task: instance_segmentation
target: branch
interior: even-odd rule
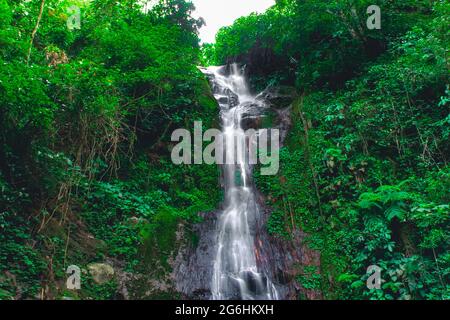
[[[31,56],[31,52],[35,36],[38,30],[40,22],[42,18],[43,11],[45,4],[45,0],[42,0],[38,17],[35,27],[31,35],[31,38],[28,52],[27,57],[27,65],[29,65],[30,58]]]

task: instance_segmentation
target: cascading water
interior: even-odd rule
[[[202,71],[210,77],[213,87],[214,95],[219,103],[222,123],[225,159],[236,159],[232,164],[228,161],[222,166],[225,198],[224,209],[219,216],[217,224],[217,251],[213,267],[212,290],[212,298],[216,300],[236,299],[249,300],[273,300],[278,299],[277,290],[267,275],[258,267],[255,243],[255,228],[260,211],[256,198],[251,174],[252,168],[248,160],[248,145],[242,124],[244,117],[257,117],[264,107],[264,101],[250,94],[243,72],[235,63],[227,72],[227,66],[219,67],[210,67]]]

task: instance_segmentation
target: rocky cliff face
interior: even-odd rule
[[[320,269],[320,255],[315,251],[308,248],[303,242],[306,235],[299,230],[295,231],[292,240],[288,241],[270,236],[266,229],[266,224],[271,212],[270,208],[264,206],[264,211],[258,222],[255,245],[256,254],[260,268],[269,275],[276,286],[280,299],[285,300],[295,300],[301,297],[311,300],[317,300],[323,298],[320,292],[302,287],[296,280],[302,266],[315,266]],[[194,230],[200,239],[197,245],[188,244],[182,247],[176,260],[173,275],[176,290],[184,299],[199,300],[206,300],[211,299],[211,282],[213,270],[213,264],[216,253],[215,242],[217,218],[219,211],[201,214],[205,221],[194,226]],[[261,196],[260,201],[262,205],[265,199]]]
[[[265,77],[270,74],[272,74],[280,70],[282,70],[287,66],[289,66],[289,62],[283,57],[278,56],[272,49],[266,47],[261,45],[260,43],[256,43],[249,51],[248,53],[242,54],[238,56],[228,58],[227,63],[229,66],[233,63],[238,63],[246,67],[246,71],[252,78],[259,77]]]
[[[265,274],[269,275],[277,289],[280,299],[296,299],[300,295],[312,299],[317,298],[315,294],[299,287],[295,279],[298,273],[297,264],[307,260],[312,260],[317,264],[320,258],[313,252],[308,251],[302,244],[303,234],[296,232],[292,242],[275,238],[268,234],[266,225],[272,211],[265,204],[265,198],[258,193],[258,201],[262,212],[258,217],[255,228],[255,255],[257,259],[258,266]],[[175,262],[173,275],[176,289],[183,298],[198,300],[211,298],[211,289],[214,261],[217,250],[216,245],[216,237],[218,218],[220,210],[214,212],[202,213],[203,222],[193,226],[193,231],[197,236],[199,240],[196,244],[189,243],[181,247]],[[263,114],[244,117],[242,125],[244,129],[252,128],[256,129],[264,127],[276,128],[280,130],[281,144],[285,139],[291,126],[291,120],[290,116],[291,104],[294,98],[294,89],[287,87],[269,87],[259,95],[257,99],[263,99],[268,107]],[[237,98],[231,94],[228,103],[234,103]],[[262,118],[269,118],[269,123]]]
[[[209,300],[211,297],[211,281],[213,274],[213,265],[216,252],[215,241],[216,243],[216,223],[219,212],[200,213],[204,221],[193,226],[193,231],[198,237],[198,243],[188,243],[181,247],[177,257],[174,269],[174,277],[176,290],[186,299],[199,300]]]

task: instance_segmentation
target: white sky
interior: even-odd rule
[[[195,17],[203,17],[207,24],[200,31],[200,37],[203,42],[215,42],[215,36],[217,32],[221,27],[231,25],[239,17],[248,15],[253,12],[257,12],[259,13],[263,12],[268,8],[275,4],[275,0],[192,0],[192,1],[196,7]]]

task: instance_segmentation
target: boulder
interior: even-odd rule
[[[103,284],[109,281],[113,278],[114,274],[114,270],[112,266],[108,264],[104,263],[94,263],[89,265],[88,264],[88,268],[89,272],[93,278],[94,281],[98,284]]]

